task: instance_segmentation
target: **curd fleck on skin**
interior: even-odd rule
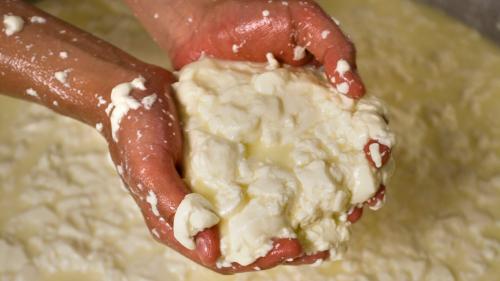
[[[326,256],[322,253],[305,256],[299,243],[294,239],[277,240],[272,251],[250,267],[236,266],[219,270],[214,264],[220,255],[218,230],[215,226],[196,235],[196,250],[188,250],[173,239],[172,222],[177,207],[189,191],[176,170],[182,159],[182,139],[171,87],[175,79],[171,73],[158,67],[144,63],[113,46],[50,15],[20,0],[5,0],[0,5],[0,14],[3,18],[0,40],[0,93],[37,103],[96,128],[107,139],[111,156],[122,179],[140,208],[150,231],[156,239],[196,262],[221,273],[232,273],[270,268],[285,263],[311,263]],[[324,65],[326,74],[335,87],[353,98],[360,98],[366,91],[356,71],[354,47],[331,18],[312,1],[187,1],[130,1],[126,2],[163,49],[169,54],[177,68],[196,60],[203,54],[223,59],[258,61],[264,61],[269,51],[282,62],[293,65],[303,65],[312,61]],[[337,71],[337,63],[342,60],[349,64],[348,71]],[[122,86],[138,78],[143,79],[143,86]],[[354,210],[349,217],[351,221],[358,220],[361,210]],[[121,90],[113,96],[113,91],[117,86]],[[115,135],[112,131],[113,119],[115,124]],[[156,101],[151,103],[151,97],[156,96]]]

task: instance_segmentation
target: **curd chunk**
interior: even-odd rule
[[[388,177],[391,169],[386,157],[382,158],[376,149],[390,149],[394,144],[394,138],[385,121],[385,109],[379,101],[372,97],[353,100],[332,87],[321,71],[311,68],[296,68],[285,66],[203,59],[184,67],[179,73],[179,81],[174,85],[182,111],[186,141],[185,160],[185,179],[193,191],[205,197],[210,204],[199,205],[220,217],[221,255],[219,266],[229,266],[232,262],[247,266],[266,254],[273,248],[273,238],[297,238],[307,254],[329,250],[336,259],[341,256],[349,236],[347,216],[350,210],[373,197]],[[191,239],[196,233],[190,232],[188,237],[177,239],[187,247],[192,247]],[[173,228],[189,229],[185,221],[177,220]],[[364,152],[368,144],[370,153]],[[178,212],[176,216],[186,216]]]

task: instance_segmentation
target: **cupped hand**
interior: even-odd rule
[[[185,1],[204,3],[196,5],[183,4],[188,10],[179,11],[180,16],[173,22],[162,22],[162,8],[156,9],[156,14],[148,18],[138,16],[146,23],[146,27],[161,46],[168,50],[175,69],[197,60],[202,54],[222,59],[262,62],[266,60],[266,53],[272,53],[280,62],[297,66],[307,64],[313,60],[323,66],[328,77],[337,90],[353,98],[361,98],[366,90],[357,72],[354,46],[347,36],[342,32],[338,24],[313,1],[303,0],[274,1],[264,0],[230,0],[202,1]],[[143,1],[138,1],[143,5],[149,5]]]
[[[172,226],[177,207],[189,190],[181,179],[178,168],[182,160],[182,135],[173,98],[171,86],[175,79],[170,72],[143,63],[112,46],[19,0],[12,0],[0,6],[4,14],[12,13],[23,18],[26,23],[22,31],[11,38],[0,38],[0,50],[6,59],[0,62],[2,73],[0,90],[13,96],[42,104],[60,113],[97,127],[108,140],[110,151],[118,172],[142,211],[151,233],[159,241],[171,247],[194,261],[221,273],[230,273],[270,268],[286,261],[307,263],[326,256],[326,252],[304,258],[299,241],[291,239],[278,239],[271,253],[248,266],[234,265],[228,268],[217,268],[216,261],[220,255],[219,236],[216,226],[201,232],[196,236],[196,250],[187,250],[174,238]],[[312,57],[306,53],[304,58],[295,61],[293,56],[301,56],[296,46],[304,46],[322,62],[333,78],[340,74],[328,70],[329,61],[345,60],[352,67],[352,71],[342,71],[342,79],[351,81],[348,94],[354,97],[361,95],[362,84],[357,84],[352,46],[339,30],[319,8],[310,2],[284,1],[275,2],[259,1],[166,0],[127,0],[155,37],[172,55],[175,65],[179,67],[196,59],[203,53],[220,58],[261,61],[269,51],[284,62],[297,65],[306,63]],[[140,76],[144,77],[144,87],[137,87],[131,92],[134,108],[125,113],[115,137],[104,109],[110,102],[108,94],[116,84],[131,81]],[[160,26],[157,21],[170,13],[182,17]],[[33,62],[35,56],[45,57],[47,50],[60,50],[59,55]],[[320,28],[325,28],[321,33],[323,53],[316,42]],[[34,16],[42,17],[44,24],[27,21]],[[112,116],[116,109],[110,108],[109,112]],[[159,5],[174,2],[178,5]],[[53,77],[60,73],[64,78]]]
[[[195,250],[190,250],[181,245],[174,237],[173,228],[173,221],[177,208],[182,200],[190,191],[182,179],[179,170],[182,163],[182,133],[171,86],[175,79],[171,73],[158,68],[153,70],[149,70],[145,78],[145,90],[134,89],[130,95],[137,101],[143,101],[147,97],[155,97],[151,106],[145,106],[144,101],[138,109],[128,111],[127,115],[121,120],[119,129],[115,137],[106,133],[112,158],[118,173],[127,187],[140,208],[152,236],[158,241],[172,248],[192,260],[215,271],[226,274],[270,268],[287,259],[293,259],[301,254],[300,244],[296,240],[284,239],[276,239],[274,249],[265,257],[248,266],[241,266],[236,264],[227,268],[218,268],[216,262],[220,255],[220,243],[217,225],[197,234],[195,238],[196,246]],[[109,132],[111,128],[107,128],[102,132]],[[114,108],[109,112],[112,116]]]
[[[195,238],[196,246],[195,250],[190,250],[181,245],[174,236],[173,221],[178,206],[185,196],[191,192],[182,179],[180,168],[183,160],[183,137],[171,83],[175,82],[175,78],[170,72],[154,67],[140,73],[144,78],[144,90],[134,89],[131,94],[134,99],[141,102],[141,106],[135,110],[130,110],[120,123],[120,127],[114,138],[109,127],[104,132],[109,144],[111,155],[120,176],[140,208],[152,236],[158,241],[172,248],[192,260],[219,273],[227,274],[268,269],[281,264],[297,265],[302,264],[309,264],[328,258],[328,252],[321,252],[310,255],[305,255],[298,240],[294,239],[275,239],[273,249],[264,257],[260,258],[250,265],[244,266],[234,263],[229,267],[218,267],[216,263],[221,254],[218,227],[214,226],[197,234]],[[364,204],[373,208],[384,199],[385,187],[382,186],[375,196]],[[363,207],[357,207],[352,209],[347,219],[353,223],[361,217]],[[388,161],[389,149],[381,144],[382,166]],[[367,152],[368,161],[375,165]],[[150,99],[149,103],[144,101]]]
[[[157,43],[169,53],[174,68],[178,69],[204,56],[230,60],[264,62],[268,53],[272,53],[277,60],[290,65],[299,66],[313,62],[324,66],[325,72],[335,88],[340,92],[352,98],[361,98],[365,92],[365,88],[357,72],[354,46],[347,36],[341,31],[338,24],[313,1],[301,0],[276,1],[262,0],[194,0],[190,1],[166,0],[159,1],[125,0]],[[305,256],[298,240],[291,239],[274,243],[280,246],[250,266],[244,267],[235,264],[232,268],[214,269],[223,273],[229,273],[270,268],[280,264],[309,264],[328,257],[328,251]],[[353,223],[361,217],[362,208],[352,209],[347,219]]]
[[[149,68],[147,72],[142,72],[141,75],[144,79],[144,89],[133,89],[130,95],[140,106],[136,109],[130,109],[126,115],[121,119],[116,135],[109,134],[111,128],[103,129],[109,144],[110,152],[118,173],[140,208],[150,232],[156,240],[174,249],[185,256],[205,266],[213,266],[220,255],[219,244],[219,237],[217,227],[213,227],[199,233],[196,238],[196,250],[190,250],[182,246],[173,236],[173,219],[177,208],[182,200],[190,191],[183,181],[179,172],[179,168],[182,160],[182,133],[171,86],[176,79],[171,73],[159,68]],[[118,109],[110,107],[109,115],[113,116],[113,111]]]
[[[14,36],[7,36],[0,31],[0,92],[44,105],[59,113],[93,126],[102,133],[108,142],[111,155],[118,172],[139,206],[151,232],[158,240],[197,262],[212,267],[220,254],[217,227],[205,230],[196,237],[197,248],[191,251],[181,246],[172,236],[172,219],[179,204],[190,191],[184,184],[176,168],[182,159],[182,135],[170,84],[176,79],[170,72],[142,62],[111,45],[20,0],[1,1],[0,15],[15,15],[17,21],[24,23]]]
[[[174,68],[178,69],[187,64],[197,60],[204,55],[221,59],[266,62],[266,55],[271,52],[278,61],[291,65],[299,66],[315,61],[323,66],[328,77],[336,89],[353,98],[361,98],[365,92],[364,86],[356,70],[355,51],[353,44],[342,32],[336,22],[331,18],[313,1],[300,1],[296,0],[284,1],[252,0],[186,1],[182,3],[175,1],[166,1],[161,5],[145,1],[127,0],[129,5],[159,45],[166,49],[170,55]],[[313,263],[319,259],[328,258],[328,252],[323,252],[308,256],[303,255],[300,245],[297,240],[290,240],[288,244],[276,244],[282,246],[287,245],[290,249],[269,253],[264,259],[265,269],[284,263],[295,264]],[[360,218],[362,209],[356,208],[348,218],[352,223]],[[249,268],[263,268],[263,266],[253,265]],[[247,270],[238,266],[234,271]],[[175,16],[169,11],[177,8]]]

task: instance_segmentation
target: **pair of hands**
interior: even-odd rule
[[[235,265],[229,268],[216,268],[216,261],[220,254],[218,229],[214,227],[203,231],[196,236],[196,249],[191,251],[179,244],[173,236],[173,220],[177,207],[189,190],[181,178],[178,169],[182,161],[182,132],[178,119],[171,84],[175,82],[175,77],[164,69],[143,63],[114,47],[19,0],[0,2],[0,15],[12,14],[23,18],[25,23],[22,31],[11,36],[0,33],[0,92],[42,104],[60,113],[94,126],[98,124],[109,144],[110,153],[119,173],[141,210],[152,235],[160,242],[174,249],[192,260],[220,273],[232,273],[270,268],[282,264],[295,264],[312,263],[329,255],[325,252],[305,257],[299,242],[294,239],[276,239],[274,249],[250,266]],[[176,69],[196,60],[203,54],[221,59],[265,62],[267,53],[272,53],[280,62],[297,66],[313,62],[323,66],[333,85],[353,98],[360,98],[366,91],[356,71],[354,47],[335,22],[312,0],[154,0],[124,0],[130,7],[156,41],[169,55]],[[117,141],[112,137],[110,119],[104,110],[110,102],[109,92],[117,84],[129,81],[139,76],[145,77],[145,89],[135,89],[130,93],[136,101],[156,93],[157,99],[151,108],[142,107],[128,112],[121,122]],[[357,208],[347,217],[352,223],[361,217],[362,209]],[[68,76],[64,82],[53,75],[62,71]],[[383,197],[383,191],[367,204],[374,204]],[[34,16],[45,18],[43,22],[33,20]],[[342,70],[337,69],[340,60],[343,64]]]
[[[261,62],[266,61],[266,54],[270,52],[282,63],[298,66],[313,62],[324,66],[325,71],[335,87],[347,82],[348,88],[346,94],[353,98],[360,98],[365,92],[362,82],[356,71],[355,54],[354,46],[342,32],[337,24],[313,1],[225,0],[178,4],[175,17],[171,15],[172,6],[166,1],[160,6],[157,1],[145,1],[125,0],[159,45],[168,52],[175,69],[179,68],[198,59],[203,55],[223,59]],[[214,263],[220,255],[217,226],[197,234],[196,241],[196,250],[190,251],[179,244],[173,236],[172,224],[176,208],[188,191],[175,168],[182,161],[180,153],[182,148],[181,131],[179,127],[166,127],[159,117],[148,120],[141,119],[139,123],[132,123],[122,130],[133,133],[146,124],[155,124],[150,131],[151,135],[131,147],[120,143],[116,149],[121,151],[121,159],[131,159],[127,175],[123,178],[130,188],[146,219],[147,224],[157,240],[171,247],[191,259],[220,273],[232,273],[270,268],[280,264],[297,264],[312,263],[319,259],[327,258],[328,253],[324,252],[304,257],[299,241],[292,239],[275,240],[275,247],[268,255],[245,267],[236,264],[231,268],[217,268]],[[138,182],[147,182],[148,188],[152,189],[158,197],[158,209],[161,216],[154,216],[150,206],[144,198],[145,194],[135,187]],[[168,146],[154,145],[152,157],[147,161],[137,160],[149,150],[149,146],[172,134],[178,136],[173,140],[176,144],[175,150]],[[340,60],[346,61],[352,69],[344,73],[337,72],[337,65]],[[362,209],[356,209],[348,218],[353,222],[360,218]],[[174,80],[170,79],[164,83],[166,91],[171,91],[168,85]],[[166,108],[172,113],[174,108]]]

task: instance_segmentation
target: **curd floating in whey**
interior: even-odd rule
[[[387,125],[384,108],[379,101],[372,97],[353,100],[332,87],[322,72],[311,68],[280,67],[271,57],[270,64],[222,61],[211,59],[204,59],[186,66],[179,73],[179,81],[174,85],[182,110],[186,140],[185,155],[185,179],[193,191],[208,199],[202,204],[184,204],[177,212],[176,217],[189,217],[198,219],[175,220],[174,231],[176,239],[187,248],[193,248],[193,229],[198,231],[220,222],[222,256],[218,266],[228,266],[234,262],[247,266],[273,249],[273,238],[297,238],[307,254],[330,250],[331,258],[340,258],[349,237],[347,217],[350,211],[372,198],[387,181],[392,165],[387,165],[389,150],[394,144],[394,137]],[[208,218],[211,224],[201,219]],[[220,220],[213,217],[214,212]],[[347,67],[340,62],[341,68]]]

